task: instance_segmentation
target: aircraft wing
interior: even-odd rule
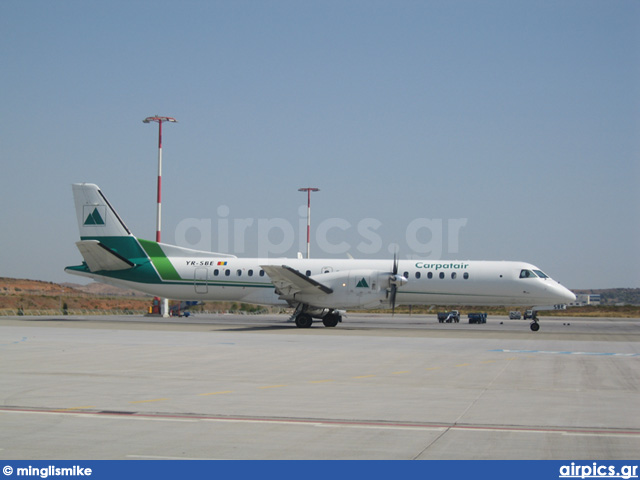
[[[77,246],[91,272],[102,271],[113,271],[133,268],[136,265],[126,259],[96,240],[84,240],[75,243]]]
[[[289,297],[301,292],[307,294],[315,294],[322,292],[326,294],[330,294],[334,291],[328,287],[305,275],[297,270],[285,265],[261,265],[261,267],[267,274],[276,288],[279,294],[285,297]]]

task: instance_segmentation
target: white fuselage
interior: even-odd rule
[[[319,307],[360,308],[378,308],[388,304],[388,279],[392,265],[391,260],[247,258],[216,258],[208,255],[200,259],[192,257],[169,257],[181,280],[158,283],[143,283],[105,277],[98,274],[87,274],[96,280],[134,289],[158,296],[179,300],[235,301],[267,305],[286,305],[291,300]],[[567,303],[575,299],[573,293],[549,277],[520,278],[521,271],[538,271],[537,267],[527,263],[507,261],[399,260],[398,274],[404,276],[408,281],[397,289],[396,305],[468,305],[481,306],[504,305],[551,305]],[[315,296],[287,296],[276,292],[276,288],[262,267],[267,265],[286,265],[333,289],[331,295],[320,293]]]

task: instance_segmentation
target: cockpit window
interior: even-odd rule
[[[536,278],[536,274],[529,270],[523,269],[520,273],[520,277],[518,278]]]
[[[544,279],[549,278],[545,273],[539,270],[534,270],[534,271],[539,277]]]

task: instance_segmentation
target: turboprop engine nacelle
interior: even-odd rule
[[[338,308],[375,308],[389,302],[389,291],[394,284],[398,287],[407,283],[407,279],[403,276],[383,271],[366,269],[356,270],[340,271],[314,275],[310,278],[334,290],[329,294],[320,293],[314,294],[304,294],[300,293],[295,295],[295,300],[319,307]]]

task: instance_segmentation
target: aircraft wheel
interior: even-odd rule
[[[539,330],[540,326],[537,322],[532,322],[530,325],[530,329],[535,332],[537,332]]]
[[[336,327],[340,321],[340,316],[335,314],[327,314],[323,319],[323,323],[325,327]]]
[[[296,318],[295,322],[297,327],[300,328],[308,328],[312,326],[313,321],[311,316],[307,314],[299,314]]]

